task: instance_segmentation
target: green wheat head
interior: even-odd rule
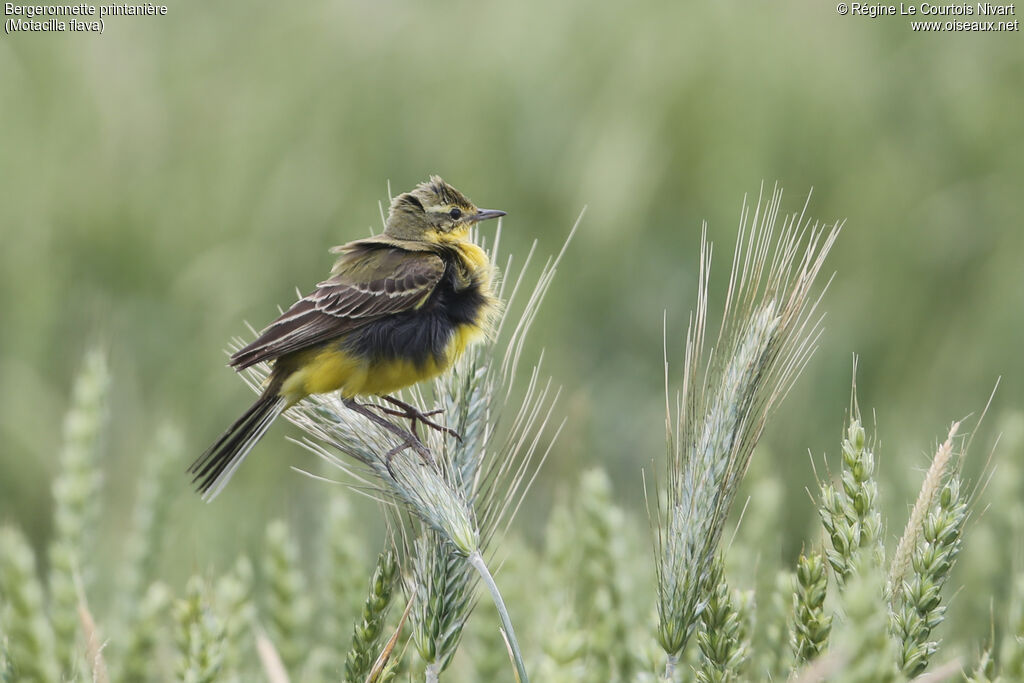
[[[767,201],[759,200],[753,213],[744,205],[718,340],[713,352],[705,352],[711,246],[702,236],[697,306],[687,330],[682,385],[674,405],[666,383],[667,470],[664,481],[664,496],[654,495],[655,548],[659,619],[658,640],[670,659],[666,675],[671,676],[675,661],[699,623],[708,595],[716,591],[715,559],[728,512],[769,413],[786,392],[812,352],[820,328],[813,318],[816,302],[812,296],[815,280],[840,230],[840,224],[824,228],[797,214],[785,217],[780,230],[775,233],[782,192],[776,189]]]

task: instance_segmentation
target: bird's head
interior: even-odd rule
[[[419,185],[411,191],[401,194],[393,199],[385,228],[385,235],[399,239],[426,242],[452,242],[466,239],[472,226],[477,222],[506,215],[504,211],[479,209],[464,195],[438,176],[431,176],[430,180]]]

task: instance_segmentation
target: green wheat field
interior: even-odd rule
[[[1024,203],[1024,51],[1019,32],[915,34],[904,17],[840,16],[832,3],[335,2],[181,2],[163,16],[107,18],[103,35],[26,32],[0,35],[0,682],[305,681],[1024,681]],[[437,408],[463,439],[424,434],[435,466],[406,451],[385,464],[394,439],[329,396],[307,402],[273,427],[215,502],[202,503],[184,470],[249,403],[266,367],[240,378],[226,367],[227,351],[330,272],[330,247],[380,231],[382,206],[436,172],[483,206],[509,212],[478,235],[499,266],[506,309],[498,335],[468,352],[453,372],[403,395],[423,408]]]

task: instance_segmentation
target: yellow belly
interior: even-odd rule
[[[339,391],[346,399],[359,395],[379,395],[388,394],[422,381],[434,378],[450,367],[462,354],[469,345],[484,335],[476,325],[463,325],[456,328],[441,358],[429,357],[425,362],[419,363],[400,358],[373,361],[340,349],[334,345],[306,351],[295,361],[296,369],[284,380],[280,393],[294,403],[308,395]]]

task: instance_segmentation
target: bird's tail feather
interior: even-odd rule
[[[227,483],[245,457],[274,421],[287,407],[285,398],[278,396],[273,388],[268,388],[252,406],[221,435],[188,469],[204,501],[209,501],[216,497]]]

